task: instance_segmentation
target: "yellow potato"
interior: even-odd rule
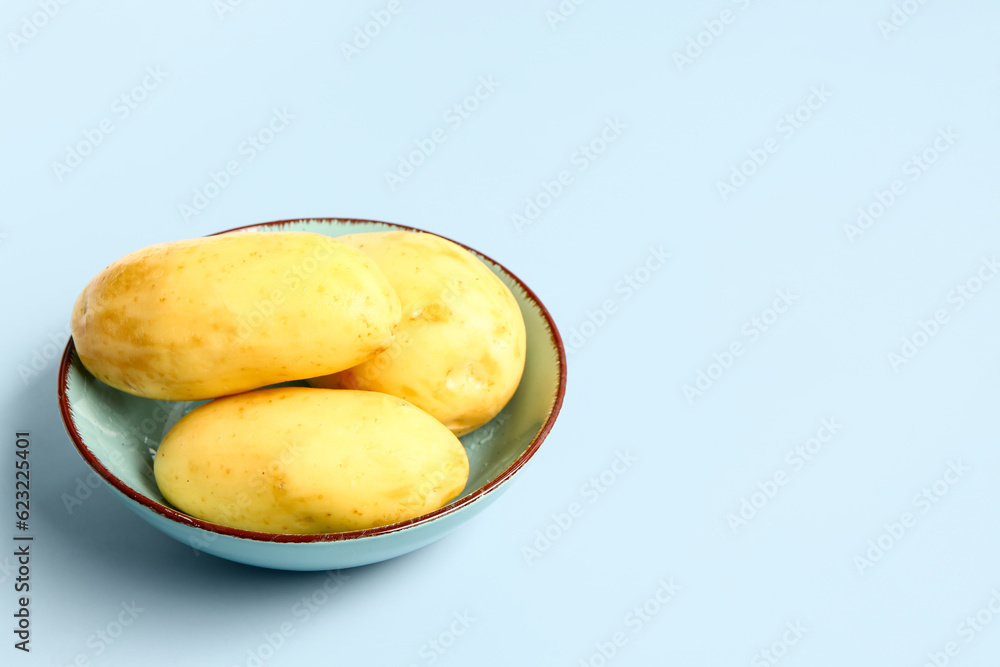
[[[483,262],[459,245],[426,232],[393,231],[343,235],[339,240],[362,250],[380,266],[400,299],[403,313],[391,348],[343,372],[309,380],[314,386],[337,387],[383,392],[406,399],[430,413],[459,436],[473,430],[496,416],[514,394],[523,372],[526,352],[526,333],[521,311],[511,291]]]
[[[438,509],[460,493],[468,480],[469,466],[465,450],[456,437],[438,421],[406,401],[381,393],[301,387],[261,389],[204,403],[177,422],[164,437],[154,459],[154,477],[166,501],[188,514],[211,522],[241,529],[275,533],[320,533],[372,528],[407,520]]]
[[[272,384],[346,369],[387,348],[400,315],[399,301],[380,269],[360,251],[329,237],[311,232],[241,232],[153,245],[119,259],[93,278],[76,301],[71,323],[74,342],[84,366],[99,379],[116,388],[143,397],[173,400],[191,400],[218,397]]]

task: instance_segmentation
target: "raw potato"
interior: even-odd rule
[[[339,387],[383,392],[406,399],[430,413],[459,436],[473,430],[496,416],[515,392],[523,373],[526,350],[525,326],[520,309],[510,290],[483,262],[459,245],[426,232],[392,231],[343,235],[337,239],[362,250],[378,264],[401,300],[402,316],[391,348],[344,372],[309,380],[314,386]]]
[[[274,533],[319,533],[366,529],[403,521],[438,509],[460,493],[468,479],[469,467],[465,449],[455,436],[438,421],[406,401],[380,393],[303,387],[285,387],[259,390],[219,399],[198,407],[175,424],[162,441],[154,459],[154,476],[165,499],[183,512],[211,522],[240,529]]]
[[[284,381],[298,380],[349,368],[389,346],[401,312],[398,299],[379,268],[359,250],[316,232],[283,232],[242,232],[159,244],[140,249],[111,264],[88,284],[75,304],[72,317],[72,335],[82,363],[97,378],[114,387],[139,396],[175,401],[213,398]]]

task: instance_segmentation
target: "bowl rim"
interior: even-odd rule
[[[494,265],[521,288],[532,303],[537,306],[548,327],[551,342],[557,352],[559,381],[552,408],[546,420],[527,448],[500,474],[469,494],[432,512],[400,522],[374,528],[333,533],[292,534],[288,533],[270,533],[233,528],[196,518],[152,499],[129,486],[115,475],[99,460],[85,443],[76,425],[69,403],[68,392],[68,372],[76,352],[73,337],[69,339],[61,359],[58,378],[58,398],[61,417],[70,439],[84,460],[103,480],[132,501],[162,517],[175,522],[225,536],[260,542],[279,543],[319,543],[348,541],[391,534],[434,521],[463,509],[500,487],[528,462],[538,450],[552,428],[561,408],[565,394],[567,364],[565,348],[553,318],[536,294],[521,280],[504,266],[486,255],[466,245],[441,235],[414,227],[370,219],[323,217],[306,217],[251,224],[213,233],[205,236],[214,236],[237,231],[268,228],[303,222],[366,224],[378,224],[401,230],[432,234],[453,242]]]

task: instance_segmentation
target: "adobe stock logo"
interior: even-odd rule
[[[267,149],[276,138],[288,128],[296,116],[283,107],[273,109],[271,117],[255,132],[246,136],[237,148],[237,154],[242,160],[235,157],[229,160],[217,170],[210,171],[207,179],[199,186],[194,188],[192,198],[178,204],[178,211],[184,222],[188,222],[206,210],[231,184],[236,176],[242,173],[243,169]]]
[[[663,268],[672,255],[661,247],[650,246],[644,262],[623,276],[614,286],[614,292],[622,297],[610,297],[604,300],[598,309],[586,311],[586,320],[571,328],[566,337],[566,349],[569,354],[574,354],[584,347],[589,340],[619,311],[619,306],[630,299],[643,288],[659,270]]]
[[[72,334],[71,325],[67,324],[63,329],[49,334],[47,342],[33,349],[30,354],[28,365],[18,363],[17,372],[25,386],[41,375],[51,363],[58,366],[61,358],[61,354]]]
[[[392,193],[410,177],[449,139],[449,130],[442,127],[436,127],[424,138],[413,140],[414,149],[405,154],[399,154],[397,167],[393,170],[385,170],[384,177],[387,185]],[[502,83],[494,79],[493,74],[479,77],[475,88],[461,100],[451,105],[442,115],[442,119],[453,133],[463,126],[482,105],[495,94]]]
[[[340,571],[327,571],[321,584],[314,589],[311,594],[302,596],[291,608],[290,615],[299,625],[294,624],[291,620],[287,620],[260,635],[262,641],[255,646],[247,649],[245,654],[246,659],[239,663],[234,663],[239,667],[260,667],[273,658],[298,630],[300,626],[304,625],[332,599],[340,595],[345,582],[349,580],[351,575],[345,574]]]
[[[808,628],[804,627],[801,621],[786,623],[786,629],[780,638],[772,643],[769,647],[755,654],[751,661],[751,667],[766,667],[777,664],[788,652],[791,647],[797,644],[802,637],[808,632]]]
[[[576,11],[578,6],[585,4],[587,0],[561,0],[555,10],[546,10],[545,17],[551,29],[555,31],[558,25],[567,21]]]
[[[215,0],[213,3],[213,7],[220,22],[224,21],[227,14],[235,12],[237,8],[243,4],[244,0]]]
[[[830,444],[844,427],[835,417],[823,418],[813,437],[808,438],[805,442],[788,450],[784,458],[785,463],[790,469],[779,468],[755,485],[757,490],[742,497],[737,508],[726,515],[726,521],[735,535],[740,528],[749,524],[806,465],[819,456],[826,445]]]
[[[578,667],[606,667],[616,656],[620,649],[652,622],[659,613],[668,607],[681,591],[681,586],[676,583],[673,578],[660,578],[657,582],[658,588],[641,603],[634,606],[623,618],[622,624],[631,630],[631,634],[621,630],[614,631],[606,640],[599,641],[594,645],[594,649],[587,658],[579,660]]]
[[[67,144],[62,162],[55,160],[52,164],[54,174],[61,183],[65,176],[81,166],[86,158],[110,135],[144,102],[149,98],[151,93],[159,87],[168,76],[159,65],[146,66],[142,80],[116,98],[109,107],[113,115],[102,118],[95,127],[85,129],[82,133],[83,138],[74,144]]]
[[[526,197],[524,201],[524,208],[511,215],[511,220],[518,233],[535,222],[575,182],[575,177],[571,169],[561,169],[551,181],[543,179],[540,189],[533,195]],[[617,117],[606,119],[601,130],[588,141],[580,144],[570,157],[570,163],[576,167],[578,173],[583,173],[620,138],[623,132],[629,125]]]
[[[370,12],[371,20],[361,25],[355,26],[351,42],[344,41],[340,42],[340,50],[346,61],[350,63],[372,44],[373,40],[380,36],[385,29],[393,22],[395,16],[402,12],[404,8],[402,0],[389,0],[384,9],[378,9]]]
[[[585,513],[588,506],[594,504],[606,494],[639,459],[627,449],[616,451],[614,460],[598,474],[592,477],[581,486],[579,492],[581,498],[587,501],[586,505],[576,501],[570,503],[564,512],[551,514],[552,521],[543,528],[535,531],[534,538],[530,545],[522,545],[521,552],[526,564],[530,565],[550,549]]]
[[[717,192],[724,203],[748,183],[782,146],[782,141],[788,141],[812,119],[829,101],[834,94],[823,84],[813,87],[800,105],[791,111],[785,113],[775,124],[774,128],[780,135],[780,139],[773,136],[766,139],[760,146],[746,150],[747,158],[733,167],[727,180],[717,180],[716,185]]]
[[[910,363],[941,331],[951,320],[951,316],[965,308],[968,303],[972,302],[985,287],[1000,271],[1000,266],[995,254],[988,258],[984,256],[976,272],[964,281],[955,285],[946,296],[947,303],[955,305],[950,314],[947,308],[937,308],[930,319],[918,319],[918,328],[909,335],[904,335],[901,340],[901,345],[898,351],[887,352],[888,363],[894,372],[899,372],[900,367]]]
[[[15,54],[19,49],[39,34],[39,31],[49,24],[50,20],[60,13],[61,7],[69,4],[70,0],[39,0],[38,5],[40,11],[36,11],[29,16],[23,17],[19,32],[8,32],[8,40]]]
[[[956,628],[955,633],[968,645],[974,642],[977,638],[1000,614],[1000,591],[994,588],[990,591],[992,595],[985,604],[973,613],[968,614]],[[958,641],[948,641],[940,650],[927,653],[928,660],[921,667],[944,667],[950,663],[952,658],[956,657],[960,654],[963,647]]]
[[[903,0],[903,2],[893,5],[893,10],[887,19],[882,19],[878,21],[877,26],[884,39],[888,40],[893,33],[898,32],[901,28],[907,24],[910,19],[918,13],[929,0]]]
[[[873,197],[866,205],[857,208],[857,217],[854,223],[847,223],[842,226],[848,240],[853,244],[889,212],[892,207],[907,193],[907,183],[902,179],[895,179],[883,190],[876,189],[873,193]],[[910,183],[917,183],[938,159],[952,148],[960,137],[949,125],[947,128],[940,128],[934,140],[922,150],[911,155],[901,166],[902,175],[908,178]]]
[[[853,561],[858,573],[862,576],[886,555],[909,532],[917,525],[921,516],[930,512],[971,469],[959,460],[949,462],[949,466],[940,477],[930,484],[925,486],[911,498],[912,505],[919,510],[919,515],[907,510],[901,513],[897,520],[882,524],[882,532],[876,537],[868,541],[866,551],[854,557]]]
[[[724,34],[728,26],[734,23],[739,15],[729,8],[721,10],[716,17],[703,21],[703,29],[693,36],[688,38],[687,43],[683,51],[675,51],[672,56],[678,71],[682,73],[685,67],[691,65]],[[741,12],[749,8],[754,0],[732,0],[732,4],[736,5]]]
[[[432,665],[449,651],[456,643],[478,620],[467,611],[460,613],[456,612],[452,614],[453,620],[448,627],[440,632],[436,637],[429,640],[420,647],[418,654],[423,660],[424,665]],[[409,667],[419,667],[419,663],[410,663]]]
[[[720,353],[715,353],[712,360],[705,369],[698,369],[696,378],[693,384],[684,384],[681,389],[689,405],[693,405],[696,399],[701,397],[735,365],[736,360],[744,355],[750,343],[755,343],[778,322],[782,315],[788,312],[800,296],[785,290],[779,289],[775,293],[775,297],[770,307],[764,308],[760,313],[745,321],[740,327],[740,333],[747,339],[745,344],[742,340],[734,341]]]

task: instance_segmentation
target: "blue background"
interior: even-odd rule
[[[0,432],[6,453],[0,495],[13,513],[13,433],[31,431],[33,460],[32,653],[15,652],[6,626],[5,664],[370,665],[923,665],[931,659],[971,667],[1000,660],[1000,562],[997,347],[1000,284],[989,267],[1000,250],[1000,5],[986,0],[810,3],[787,0],[458,3],[214,3],[209,0],[151,4],[9,0],[0,13],[0,198],[0,253],[4,312]],[[265,571],[201,555],[146,526],[102,487],[87,493],[88,469],[66,437],[56,408],[56,353],[65,344],[71,304],[92,274],[137,247],[258,222],[308,216],[369,218],[420,227],[463,242],[500,261],[535,290],[554,316],[570,349],[566,403],[551,436],[495,506],[441,542],[394,561],[348,571],[338,590],[306,615],[301,600],[323,590],[325,574]],[[15,598],[10,556],[0,557],[0,608],[10,624]],[[385,176],[411,160],[421,163],[397,183]],[[782,293],[789,295],[782,314],[768,312]],[[649,261],[653,250],[671,255],[662,265]],[[856,228],[861,208],[873,219]],[[808,462],[794,448],[812,447]]]

